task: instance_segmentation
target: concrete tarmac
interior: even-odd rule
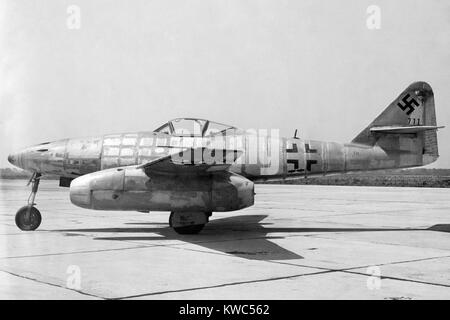
[[[24,180],[0,180],[0,299],[326,299],[450,299],[450,189],[414,188],[271,185],[257,185],[255,206],[240,211],[213,214],[211,221],[199,235],[178,235],[168,227],[168,212],[151,213],[95,211],[78,208],[70,203],[68,189],[57,187],[58,181],[42,181],[36,200],[43,217],[41,227],[33,232],[22,232],[14,224],[15,211],[26,203],[30,191]]]

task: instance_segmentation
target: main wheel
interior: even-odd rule
[[[197,219],[190,221],[193,223],[197,222],[196,224],[182,225],[176,222],[178,220],[176,216],[178,214],[182,214],[180,213],[171,212],[169,219],[169,224],[174,230],[176,232],[179,234],[198,234],[203,228],[208,220],[208,216],[206,214],[202,213],[202,219],[197,220]]]
[[[15,221],[18,228],[24,231],[32,231],[37,229],[41,223],[42,218],[40,213],[38,209],[34,207],[34,206],[30,208],[30,213],[28,219],[27,216],[27,211],[29,208],[29,206],[24,206],[18,210],[15,217]]]
[[[202,230],[205,225],[203,224],[199,225],[193,225],[181,227],[173,227],[174,231],[178,233],[179,234],[197,234]]]

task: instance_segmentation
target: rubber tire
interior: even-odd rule
[[[170,215],[169,220],[169,224],[173,229],[176,233],[181,234],[197,234],[202,230],[205,225],[206,224],[193,225],[181,227],[172,227],[172,221],[174,213],[175,212],[171,212]]]
[[[186,234],[197,234],[202,230],[205,225],[206,224],[202,224],[198,225],[193,225],[181,227],[173,227],[173,228],[176,233],[185,235]]]
[[[23,231],[31,231],[35,230],[40,226],[42,219],[41,215],[38,209],[33,206],[30,210],[30,220],[27,224],[24,220],[25,220],[25,216],[28,209],[28,206],[24,206],[17,211],[15,218],[15,222],[18,228],[22,230]]]

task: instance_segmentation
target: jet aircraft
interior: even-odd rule
[[[70,200],[75,206],[97,210],[143,211],[170,211],[169,224],[179,234],[195,234],[201,231],[213,213],[238,210],[252,206],[254,202],[254,181],[284,179],[362,171],[416,167],[430,164],[438,158],[437,128],[435,110],[433,91],[429,84],[417,81],[408,87],[377,117],[349,143],[326,142],[301,139],[295,136],[290,138],[279,137],[275,130],[246,130],[204,119],[192,118],[182,118],[171,120],[151,132],[135,132],[82,138],[66,139],[38,144],[8,156],[9,163],[31,172],[31,192],[27,205],[19,209],[15,218],[16,225],[22,230],[36,230],[41,222],[41,215],[34,201],[42,175],[55,175],[59,177],[59,186],[70,187]]]

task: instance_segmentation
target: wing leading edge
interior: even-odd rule
[[[153,174],[207,174],[219,171],[225,171],[242,155],[242,151],[235,150],[219,149],[197,148],[187,148],[182,151],[168,155],[138,166],[137,168],[143,169],[147,175]]]

